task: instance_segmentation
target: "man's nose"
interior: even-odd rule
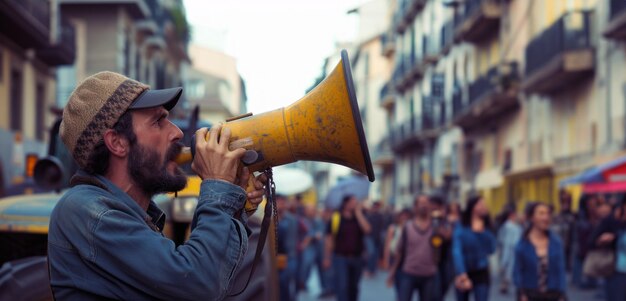
[[[182,139],[184,135],[182,131],[179,127],[174,124],[170,122],[170,123],[173,127],[173,131],[172,136],[173,140],[175,140],[177,141]]]

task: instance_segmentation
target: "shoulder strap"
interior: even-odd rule
[[[259,262],[266,240],[272,218],[274,219],[275,231],[278,230],[275,197],[276,194],[275,189],[275,185],[271,168],[264,171],[268,179],[268,184],[266,187],[266,202],[264,210],[264,215],[261,223],[261,227],[254,257],[252,264],[251,270],[244,287],[236,293],[228,296],[229,297],[235,297],[242,294],[248,286]],[[274,241],[276,251],[277,249],[277,242]],[[279,236],[276,234],[275,239]]]

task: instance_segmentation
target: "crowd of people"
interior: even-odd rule
[[[584,195],[579,202],[579,208],[575,213],[572,209],[572,196],[565,191],[561,194],[558,213],[551,205],[540,202],[528,202],[523,209],[512,204],[505,206],[501,213],[492,219],[485,200],[478,196],[468,198],[463,209],[457,202],[450,202],[437,195],[417,195],[411,207],[394,212],[377,201],[366,207],[354,197],[346,196],[337,210],[323,209],[288,200],[285,196],[278,196],[279,227],[278,232],[279,273],[281,300],[295,300],[299,291],[307,289],[306,285],[313,269],[317,270],[322,298],[334,295],[338,301],[359,299],[359,283],[362,277],[372,277],[380,269],[387,270],[387,285],[394,290],[398,301],[413,300],[417,294],[420,300],[435,301],[444,299],[447,294],[454,294],[459,301],[471,300],[489,301],[492,278],[499,278],[499,294],[513,294],[521,301],[545,300],[566,301],[568,285],[582,289],[598,289],[602,299],[610,301],[626,301],[626,201],[600,195]],[[497,267],[489,265],[493,256],[497,258]]]

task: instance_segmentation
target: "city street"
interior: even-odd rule
[[[393,301],[395,297],[393,289],[389,288],[385,285],[385,280],[387,276],[387,272],[381,271],[371,278],[363,277],[360,284],[360,289],[359,301]],[[594,290],[580,290],[570,286],[567,293],[568,297],[568,301],[582,301],[605,300],[598,289]],[[298,297],[298,301],[336,300],[333,298],[318,299],[319,293],[319,284],[316,272],[312,273],[308,285],[309,291],[305,293],[300,293]],[[491,285],[490,301],[515,301],[514,294],[511,289],[508,295],[503,295],[498,292],[498,285]],[[452,290],[449,290],[444,301],[455,301],[456,299]],[[492,283],[497,284],[498,280],[494,278]],[[415,296],[413,300],[418,300]]]

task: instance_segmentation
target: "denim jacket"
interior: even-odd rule
[[[151,201],[148,210],[144,210],[124,192],[103,176],[91,176],[81,171],[77,176],[80,180],[60,200],[53,211],[50,220],[48,243],[51,285],[55,296],[58,300],[92,300],[113,299],[136,300],[219,300],[225,298],[232,278],[247,249],[248,239],[244,224],[232,216],[243,206],[246,199],[245,191],[239,187],[222,181],[206,180],[202,182],[189,240],[183,245],[176,247],[172,241],[161,234],[166,215]]]
[[[456,276],[472,271],[488,269],[489,265],[488,257],[495,252],[496,246],[496,239],[490,230],[486,229],[482,232],[474,232],[470,228],[459,224],[455,229],[453,234],[452,249],[453,262]]]
[[[515,257],[513,278],[516,286],[519,290],[534,289],[538,289],[538,266],[539,260],[535,248],[527,237],[523,237],[518,243],[515,250]],[[565,292],[566,286],[566,276],[565,259],[563,245],[559,237],[551,231],[549,235],[548,252],[547,288],[551,291]]]

